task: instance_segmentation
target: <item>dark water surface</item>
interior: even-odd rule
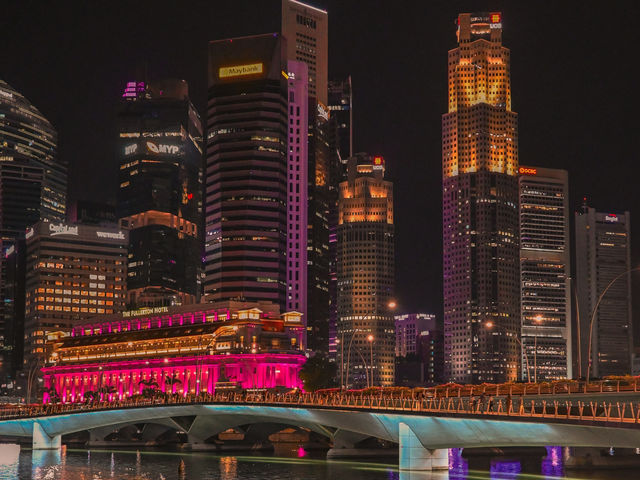
[[[474,457],[470,460],[463,459],[457,450],[452,450],[450,457],[450,468],[448,472],[421,473],[400,472],[393,457],[381,457],[377,460],[343,461],[329,461],[318,458],[300,448],[289,458],[243,454],[164,452],[148,450],[76,450],[63,447],[62,451],[34,451],[14,445],[0,445],[0,480],[109,480],[283,480],[287,479],[308,480],[493,480],[589,479],[608,480],[629,480],[640,479],[640,469],[626,470],[564,471],[562,460],[562,450],[556,447],[548,449],[547,458],[531,456],[509,458],[499,457]]]

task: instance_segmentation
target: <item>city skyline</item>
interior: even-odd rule
[[[389,160],[389,177],[397,186],[397,287],[400,310],[441,312],[440,236],[432,228],[440,223],[440,189],[438,179],[440,151],[440,115],[446,104],[446,49],[455,47],[455,19],[459,11],[477,11],[478,5],[461,4],[424,6],[391,11],[373,8],[361,13],[355,6],[329,2],[314,2],[331,15],[329,45],[332,68],[329,78],[353,76],[355,151],[366,150],[382,154]],[[593,12],[583,12],[568,33],[562,26],[575,13],[567,4],[548,12],[538,4],[517,9],[493,3],[483,10],[502,10],[505,42],[514,53],[512,72],[514,110],[520,114],[520,162],[569,170],[571,181],[570,210],[576,210],[583,195],[599,210],[632,211],[638,197],[630,183],[616,181],[616,175],[632,169],[630,161],[639,139],[619,134],[613,124],[629,124],[637,101],[615,86],[618,77],[632,74],[622,59],[629,57],[631,47],[623,41],[625,25],[633,15],[623,4],[614,5],[611,15],[619,21],[614,25]],[[126,34],[114,44],[104,45],[96,33],[91,33],[84,45],[77,45],[61,33],[57,37],[46,29],[38,34],[28,29],[6,31],[21,48],[7,54],[6,80],[42,111],[60,133],[60,155],[70,162],[70,198],[85,198],[92,190],[104,197],[111,195],[100,184],[117,184],[101,180],[115,174],[118,165],[110,151],[109,137],[99,131],[113,128],[112,101],[144,57],[154,77],[181,76],[194,85],[194,98],[202,114],[205,77],[202,71],[207,41],[231,36],[279,30],[280,1],[266,3],[260,13],[253,2],[240,2],[236,5],[217,5],[226,18],[243,18],[226,27],[211,15],[202,17],[213,23],[185,40],[177,40],[168,26],[197,15],[173,18],[171,24],[156,12],[145,45]],[[67,53],[55,66],[40,61],[33,42],[43,43],[47,34],[58,40],[56,48],[67,48]],[[404,27],[375,33],[368,29],[380,15],[391,16],[384,25],[407,23]],[[199,48],[182,60],[167,47],[178,41]],[[52,13],[72,34],[85,32],[83,27],[67,25],[68,11],[62,8]],[[47,88],[42,88],[40,68],[51,66]],[[609,167],[598,172],[599,184],[593,184],[593,169],[604,160]],[[351,26],[348,20],[358,14],[369,20],[362,26]],[[399,47],[413,41],[417,48],[398,56]],[[348,39],[359,56],[338,47]],[[559,43],[574,54],[552,55]],[[79,61],[84,55],[90,60],[82,63],[86,77],[80,77]],[[105,19],[93,23],[104,25],[116,12],[107,11]],[[17,59],[27,54],[35,60],[25,65]],[[421,238],[421,253],[417,256],[412,247]],[[89,85],[69,88],[75,78]],[[74,12],[92,22],[88,11]],[[582,59],[582,48],[588,49],[589,62]],[[425,212],[420,222],[415,220],[415,212]],[[597,25],[600,30],[598,35],[588,35]],[[83,118],[83,127],[78,127],[77,118]],[[542,114],[546,107],[554,116]],[[426,17],[431,28],[423,28]],[[386,81],[396,76],[395,84]],[[631,256],[638,258],[638,248]]]

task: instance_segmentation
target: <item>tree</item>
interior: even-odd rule
[[[336,378],[337,368],[335,362],[330,362],[325,356],[317,355],[308,359],[300,371],[300,377],[303,382],[305,391],[312,392],[319,389],[329,388],[337,386]]]

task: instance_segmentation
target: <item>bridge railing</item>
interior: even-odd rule
[[[640,424],[640,402],[627,402],[561,401],[550,399],[532,399],[523,397],[503,396],[429,396],[421,395],[401,396],[379,395],[355,395],[341,392],[328,394],[308,393],[293,393],[281,394],[266,392],[254,393],[220,392],[215,394],[164,396],[100,402],[85,404],[58,404],[23,406],[10,406],[0,409],[0,420],[4,420],[127,408],[158,406],[209,404],[254,404],[258,405],[315,408],[343,408],[351,411],[370,412],[380,411],[421,413],[425,414],[491,418],[554,419],[563,421]]]

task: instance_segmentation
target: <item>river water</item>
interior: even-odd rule
[[[328,480],[500,480],[583,479],[614,480],[622,479],[631,480],[640,478],[640,470],[625,470],[565,471],[562,462],[562,450],[556,447],[547,449],[548,455],[544,458],[533,456],[508,458],[502,457],[473,457],[469,460],[464,458],[454,449],[450,456],[450,468],[448,472],[421,473],[399,472],[393,457],[384,457],[371,461],[327,461],[299,448],[290,458],[244,454],[165,452],[147,450],[69,449],[65,447],[60,451],[34,451],[14,445],[0,445],[0,480],[105,480],[109,479],[128,480]]]

